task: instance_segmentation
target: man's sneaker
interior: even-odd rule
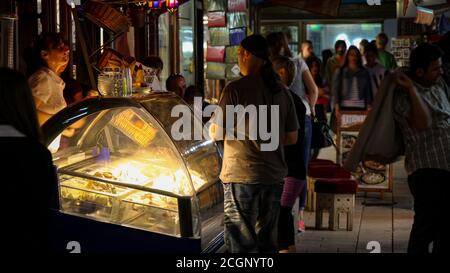
[[[304,233],[305,231],[305,225],[304,220],[299,220],[298,223],[298,232],[300,233]]]

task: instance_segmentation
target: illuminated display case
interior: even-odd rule
[[[88,249],[101,252],[103,247],[110,244],[104,244],[102,240],[117,240],[117,247],[123,250],[129,247],[133,252],[133,246],[128,246],[125,238],[131,234],[137,232],[150,241],[149,245],[134,247],[143,251],[160,251],[166,247],[168,251],[199,251],[206,248],[209,242],[219,235],[222,229],[220,225],[223,209],[223,195],[222,186],[218,178],[221,162],[220,153],[215,143],[208,139],[194,140],[177,140],[180,136],[172,137],[172,127],[179,118],[170,116],[173,106],[185,104],[180,98],[172,94],[166,92],[152,94],[144,98],[91,98],[70,106],[56,115],[42,127],[59,176],[57,226],[69,218],[71,223],[62,227],[63,236],[56,247],[61,248],[65,241],[74,240],[68,236],[81,237],[82,245],[88,245]],[[101,224],[101,229],[119,229],[113,238],[103,237],[94,227]],[[90,230],[85,232],[86,236],[71,232],[74,226],[86,225]],[[192,126],[202,126],[201,121],[192,115],[191,120]],[[168,243],[163,247],[154,242],[164,242],[164,237]]]

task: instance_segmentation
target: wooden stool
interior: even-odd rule
[[[307,199],[306,208],[304,208],[308,211],[315,211],[316,209],[316,194],[314,190],[315,179],[312,177],[308,176],[307,179]]]
[[[347,217],[347,230],[350,231],[353,229],[353,219],[355,199],[355,195],[358,185],[356,181],[348,179],[318,179],[315,184],[315,190],[317,194],[316,205],[316,229],[322,229],[322,220],[324,211],[329,211],[329,224],[328,228],[331,230],[339,230],[339,213],[346,213]]]
[[[317,200],[315,189],[315,181],[320,178],[335,178],[350,179],[351,173],[343,169],[340,165],[332,163],[328,161],[324,160],[325,161],[320,161],[319,165],[314,163],[309,165],[308,171],[307,182],[307,199],[306,210],[311,211],[316,211],[316,198]]]

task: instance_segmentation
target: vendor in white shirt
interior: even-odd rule
[[[63,80],[60,76],[67,66],[69,61],[69,48],[58,33],[46,33],[39,36],[33,48],[33,64],[28,64],[34,66],[34,73],[29,77],[28,82],[31,88],[36,107],[39,124],[41,125],[47,121],[52,116],[67,106],[63,94],[65,84]]]
[[[31,76],[27,79],[31,88],[36,108],[39,125],[41,126],[55,114],[65,108],[67,104],[64,98],[63,93],[65,85],[61,75],[68,65],[69,59],[69,46],[65,43],[60,34],[56,33],[42,33],[38,38],[34,44],[31,58],[28,64],[28,69]],[[83,125],[84,120],[80,120],[72,125],[63,132],[64,136],[69,137],[73,136],[75,130]]]

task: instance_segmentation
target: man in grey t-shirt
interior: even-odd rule
[[[243,78],[231,83],[223,90],[218,109],[211,120],[210,135],[213,139],[218,140],[224,139],[224,157],[220,177],[224,184],[224,204],[225,242],[229,252],[277,252],[277,223],[283,179],[287,172],[287,168],[284,158],[283,145],[296,144],[298,123],[292,98],[277,77],[269,60],[267,42],[262,36],[252,35],[243,40],[238,52],[238,61]],[[230,112],[230,109],[236,109],[236,105],[245,111]],[[236,121],[231,123],[226,120]]]

